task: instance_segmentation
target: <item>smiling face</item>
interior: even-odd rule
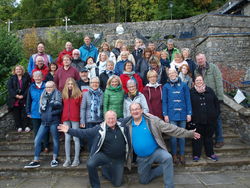
[[[153,51],[155,51],[155,44],[153,43],[149,43],[148,45],[148,49],[149,48]]]
[[[111,81],[110,85],[115,88],[118,87],[119,83],[119,81],[115,78],[114,77]]]
[[[117,116],[115,112],[111,111],[107,111],[105,115],[105,121],[108,127],[113,128],[116,126],[117,120]]]
[[[206,58],[204,54],[200,54],[196,56],[196,61],[199,66],[204,67],[206,63]]]
[[[68,90],[72,90],[74,86],[74,83],[72,81],[68,81],[67,85],[68,89]]]
[[[45,86],[45,88],[46,92],[50,94],[51,93],[53,92],[55,88],[55,84],[52,82],[47,82]]]
[[[107,62],[106,67],[107,70],[112,71],[114,70],[114,64],[110,62]]]
[[[72,43],[70,42],[66,42],[65,47],[65,48],[67,51],[71,51],[73,47],[72,48]]]
[[[197,76],[195,80],[195,86],[199,87],[203,85],[204,84],[204,80],[203,80],[202,76]]]
[[[134,83],[131,83],[127,84],[128,91],[131,93],[132,93],[136,92],[137,88],[136,89],[136,84]]]
[[[130,111],[131,115],[133,118],[133,119],[137,120],[141,118],[143,113],[143,110],[139,104],[135,103],[133,104],[131,104],[130,107]]]
[[[172,43],[167,43],[167,46],[168,50],[172,50],[174,48],[174,44]]]
[[[36,60],[36,66],[37,64],[38,68],[42,68],[43,64],[44,66],[44,61],[43,57],[39,56],[38,56]]]
[[[188,72],[188,68],[186,66],[182,66],[181,71],[185,76]]]
[[[45,49],[44,45],[40,43],[39,45],[38,43],[37,49],[38,53],[44,53]]]
[[[63,57],[63,64],[65,67],[69,67],[71,63],[71,59],[70,58],[66,56],[67,57]]]
[[[128,72],[132,72],[133,68],[133,67],[132,63],[128,63],[130,62],[126,63],[125,67],[125,71]]]
[[[99,87],[99,82],[98,78],[93,78],[90,82],[90,86],[93,90],[97,90]]]
[[[87,64],[91,64],[90,65],[94,63],[93,59],[91,58],[90,57],[87,61]]]
[[[91,40],[88,36],[84,38],[84,41],[87,46],[89,46],[91,42]]]
[[[23,75],[23,69],[22,71],[21,67],[17,66],[15,69],[15,73],[18,77],[19,76]]]
[[[35,82],[35,83],[40,84],[42,81],[42,75],[38,74],[35,74],[34,73],[33,78]]]
[[[176,79],[178,75],[176,71],[177,70],[169,69],[168,75],[170,79],[171,80],[175,80]]]

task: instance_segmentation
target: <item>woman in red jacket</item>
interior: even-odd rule
[[[68,126],[73,128],[74,129],[79,129],[80,125],[80,107],[82,99],[82,94],[76,83],[74,79],[70,77],[66,81],[63,91],[62,90],[63,105],[62,120],[63,124],[68,125]],[[74,142],[75,146],[75,154],[73,163],[71,165],[70,154],[70,149],[71,137],[69,134],[65,133],[65,147],[66,159],[63,165],[65,167],[69,167],[70,165],[73,167],[78,166],[80,163],[79,159],[80,147],[80,143],[79,138],[75,137],[73,137]]]
[[[136,81],[138,90],[140,92],[144,91],[143,90],[143,84],[142,80],[140,76],[134,72],[134,66],[132,62],[131,61],[127,61],[124,65],[124,69],[123,74],[120,75],[120,78],[122,83],[123,91],[124,89],[125,93],[129,93],[128,92],[127,84],[128,80],[133,79]]]

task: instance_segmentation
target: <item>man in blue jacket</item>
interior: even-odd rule
[[[93,57],[95,62],[96,62],[98,54],[98,50],[91,42],[91,40],[89,36],[85,36],[84,38],[84,42],[85,44],[79,48],[81,56],[80,54],[80,56],[82,60],[82,61],[86,62],[87,58],[89,57]]]
[[[93,188],[100,188],[100,183],[98,175],[98,167],[102,165],[102,175],[107,179],[111,181],[114,186],[120,186],[122,183],[124,167],[124,163],[127,158],[129,149],[128,138],[128,132],[127,128],[121,126],[117,121],[117,114],[113,111],[107,111],[105,115],[105,121],[100,126],[96,126],[92,128],[86,129],[72,129],[65,125],[58,126],[58,131],[66,133],[81,138],[81,139],[86,138],[93,138],[93,142],[92,147],[90,151],[90,156],[87,162],[87,166],[88,170],[90,183]]]

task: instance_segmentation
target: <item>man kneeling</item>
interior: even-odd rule
[[[90,152],[90,156],[87,162],[87,166],[88,170],[90,183],[93,188],[100,188],[100,183],[98,175],[98,167],[102,165],[102,175],[107,179],[111,181],[114,186],[120,186],[122,183],[124,168],[124,163],[128,153],[128,133],[127,128],[120,126],[119,122],[117,122],[117,114],[113,111],[108,111],[105,115],[105,121],[100,126],[96,126],[92,128],[86,129],[72,129],[65,125],[58,126],[58,130],[61,132],[67,133],[73,136],[79,137],[81,139],[85,138],[89,138],[93,139],[93,143]]]

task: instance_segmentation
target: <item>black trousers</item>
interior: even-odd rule
[[[197,156],[200,157],[201,155],[202,149],[202,145],[204,145],[206,157],[207,155],[208,157],[214,154],[213,147],[213,138],[212,138],[215,131],[216,121],[214,122],[210,122],[207,124],[196,124],[196,132],[198,132],[201,136],[201,138],[196,140],[194,138],[192,141],[193,152],[193,156]]]
[[[27,125],[27,116],[25,111],[25,107],[23,106],[16,106],[18,107],[13,107],[13,114],[15,123],[15,127],[18,129],[19,128],[25,129],[25,128]]]

